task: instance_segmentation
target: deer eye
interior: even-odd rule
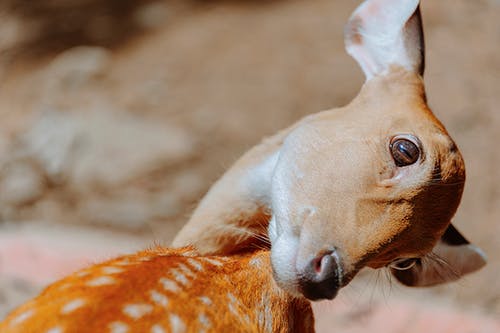
[[[401,258],[395,260],[391,263],[389,265],[390,268],[401,271],[408,270],[415,266],[420,259],[416,258]]]
[[[411,165],[418,161],[420,156],[420,149],[418,144],[406,137],[396,137],[392,139],[390,146],[390,151],[393,158],[395,162],[396,166],[401,167]]]

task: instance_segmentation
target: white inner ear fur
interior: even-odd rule
[[[407,33],[405,32],[406,24],[415,12],[419,4],[419,0],[367,0],[358,7],[351,17],[346,27],[345,34],[346,50],[360,65],[368,80],[375,76],[386,74],[392,65],[398,65],[410,71],[417,71],[421,59],[414,59],[415,52],[408,48],[420,48],[422,45],[412,45],[412,43],[406,43]],[[416,40],[413,44],[420,42]]]

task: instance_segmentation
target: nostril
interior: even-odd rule
[[[322,256],[314,259],[313,262],[314,269],[317,274],[320,274],[322,267],[322,260],[324,256]]]
[[[302,271],[299,283],[302,291],[305,297],[312,300],[325,299],[331,299],[335,296],[340,285],[340,273],[337,253],[334,251],[329,251],[321,254],[310,261],[308,266]]]
[[[322,279],[320,278],[326,274],[329,274],[333,264],[334,264],[335,259],[333,255],[333,251],[331,251],[322,254],[313,259],[313,260],[312,264],[317,275],[317,278]]]

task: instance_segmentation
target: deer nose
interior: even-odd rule
[[[302,272],[299,273],[299,284],[302,294],[308,299],[314,301],[324,299],[333,299],[337,294],[340,285],[341,273],[339,259],[337,252],[335,251],[330,251],[317,256],[308,263]]]

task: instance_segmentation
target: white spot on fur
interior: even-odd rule
[[[271,332],[272,330],[273,322],[273,318],[271,310],[269,307],[270,303],[270,300],[268,296],[262,293],[261,298],[260,310],[261,314],[259,316],[259,322],[262,321],[262,324],[265,328],[265,330]],[[292,313],[291,311],[290,314]],[[292,322],[294,321],[289,321]]]
[[[186,331],[186,327],[185,324],[180,317],[174,314],[170,314],[169,317],[169,319],[171,327],[173,333],[182,333]]]
[[[132,318],[133,319],[139,319],[145,315],[151,313],[153,310],[153,306],[148,304],[128,304],[123,307],[123,313]]]
[[[124,259],[119,260],[113,263],[113,265],[123,266],[127,266],[133,264],[133,262],[131,262],[128,258],[124,258]]]
[[[176,282],[166,278],[161,278],[159,281],[162,285],[165,290],[168,291],[175,293],[179,292],[180,290],[180,289]]]
[[[124,323],[117,321],[109,324],[108,328],[109,328],[110,333],[127,333],[129,330],[129,326]]]
[[[213,265],[217,266],[221,266],[224,264],[219,260],[211,258],[203,258],[203,260]]]
[[[64,283],[60,285],[59,284],[58,290],[65,290],[73,285],[70,283]]]
[[[263,310],[259,309],[257,310],[255,310],[255,315],[257,318],[258,325],[259,327],[263,327],[265,323],[264,320],[264,315]]]
[[[238,310],[239,306],[239,302],[238,300],[232,293],[228,292],[227,295],[227,296],[229,300],[228,307],[231,312],[237,316],[239,316],[239,312]]]
[[[62,308],[61,310],[61,314],[65,315],[70,313],[81,307],[85,304],[85,301],[83,299],[79,298],[65,304]]]
[[[192,258],[188,258],[190,259],[187,259],[188,264],[192,266],[195,270],[200,271],[204,268],[203,267],[202,264],[198,261]]]
[[[85,271],[80,271],[76,273],[75,272],[75,276],[80,277],[84,277],[89,275],[90,273],[89,271],[83,270]]]
[[[239,316],[238,312],[235,307],[234,303],[228,303],[228,308],[232,314],[233,313],[235,316]]]
[[[161,325],[157,324],[155,325],[153,325],[151,329],[151,333],[164,333],[166,332]]]
[[[115,274],[122,273],[124,270],[122,268],[110,266],[106,266],[101,269],[104,274]]]
[[[164,307],[167,307],[169,301],[167,297],[159,292],[155,290],[151,290],[150,293],[150,297],[153,302]]]
[[[260,268],[262,266],[262,262],[261,258],[257,257],[253,257],[255,258],[252,258],[249,262],[250,265],[255,267]]]
[[[59,327],[54,327],[46,331],[46,333],[61,333],[64,331]]]
[[[176,280],[176,281],[185,286],[189,283],[189,282],[186,276],[177,269],[172,269],[171,271],[174,276]]]
[[[29,309],[29,310],[23,312],[17,316],[12,320],[10,324],[11,326],[19,324],[23,322],[34,315],[35,311],[33,309]]]
[[[180,263],[179,265],[178,263],[178,268],[181,272],[187,276],[191,277],[192,278],[196,277],[196,273],[191,270],[188,266],[182,263]]]
[[[148,256],[141,256],[143,257],[139,257],[137,260],[142,262],[146,262],[151,260],[152,258]]]
[[[114,278],[107,276],[101,276],[103,277],[98,277],[92,280],[89,280],[86,284],[93,287],[101,286],[114,284],[116,282]]]
[[[209,319],[208,318],[205,314],[202,313],[198,315],[198,319],[201,324],[206,327],[210,326],[210,324],[211,324]]]
[[[238,301],[234,295],[232,293],[228,292],[227,295],[227,296],[232,303],[233,301],[233,303]]]
[[[212,303],[211,299],[210,298],[205,296],[201,296],[200,298],[199,296],[199,300],[206,305],[211,305]]]

